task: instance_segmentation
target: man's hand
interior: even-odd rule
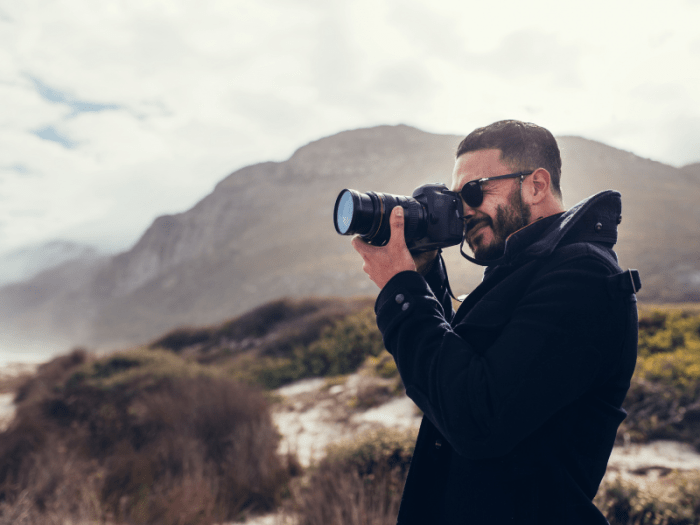
[[[407,247],[404,235],[404,209],[400,206],[396,206],[392,211],[390,218],[391,233],[389,242],[384,246],[373,246],[366,243],[358,236],[353,238],[352,244],[355,249],[362,257],[364,261],[363,269],[381,290],[393,276],[403,271],[417,271],[416,263],[419,258],[421,266],[425,266],[432,262],[437,252],[428,252],[428,254],[419,254],[416,262]]]

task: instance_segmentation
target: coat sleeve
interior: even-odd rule
[[[600,377],[604,370],[615,367],[620,358],[615,346],[623,339],[615,327],[625,316],[621,308],[613,306],[604,283],[612,269],[594,256],[577,258],[535,275],[514,305],[489,299],[495,294],[488,294],[453,328],[425,279],[414,272],[404,272],[394,277],[381,292],[377,302],[377,321],[387,349],[395,359],[408,394],[459,454],[475,459],[502,456],[547,421],[552,415],[584,394]]]
[[[429,272],[424,277],[430,289],[442,307],[445,319],[451,322],[455,313],[452,304],[452,300],[449,289],[447,274],[443,257],[439,254],[434,264]]]

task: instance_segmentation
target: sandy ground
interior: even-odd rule
[[[632,444],[614,448],[609,463],[609,467],[615,467],[623,471],[641,473],[646,470],[661,469],[696,470],[700,470],[700,455],[694,448],[689,445],[672,441],[658,441],[647,444]]]
[[[32,373],[36,370],[37,364],[13,363],[9,363],[0,366],[0,432],[5,431],[14,416],[15,408],[13,402],[14,396],[14,392],[8,391],[11,387],[8,385],[15,384],[13,380],[17,379],[24,375]]]
[[[14,393],[4,393],[0,395],[0,431],[6,430],[14,415],[15,408],[13,402],[14,397]]]
[[[322,458],[326,447],[333,442],[347,439],[377,427],[413,428],[417,431],[421,418],[412,401],[404,396],[392,399],[378,407],[362,410],[352,408],[362,390],[370,388],[380,380],[361,374],[355,374],[348,377],[344,383],[329,386],[325,379],[315,379],[305,380],[277,390],[284,400],[273,408],[273,418],[281,433],[280,452],[285,453],[289,451],[296,453],[301,464],[305,467]]]

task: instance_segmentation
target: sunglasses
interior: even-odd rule
[[[521,177],[521,184],[524,177],[534,173],[534,169],[533,171],[525,171],[499,176],[478,179],[466,183],[459,192],[462,198],[467,205],[472,208],[477,208],[482,204],[484,195],[482,188],[482,184],[485,182],[502,179]]]

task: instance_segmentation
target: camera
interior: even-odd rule
[[[462,202],[459,194],[451,191],[443,184],[425,184],[415,189],[411,197],[374,192],[363,193],[350,189],[342,190],[336,200],[333,217],[336,231],[342,235],[351,235],[358,234],[367,243],[379,246],[385,245],[389,240],[391,234],[389,220],[391,212],[395,206],[402,206],[404,210],[404,235],[408,249],[413,253],[417,253],[460,244],[463,235]]]

